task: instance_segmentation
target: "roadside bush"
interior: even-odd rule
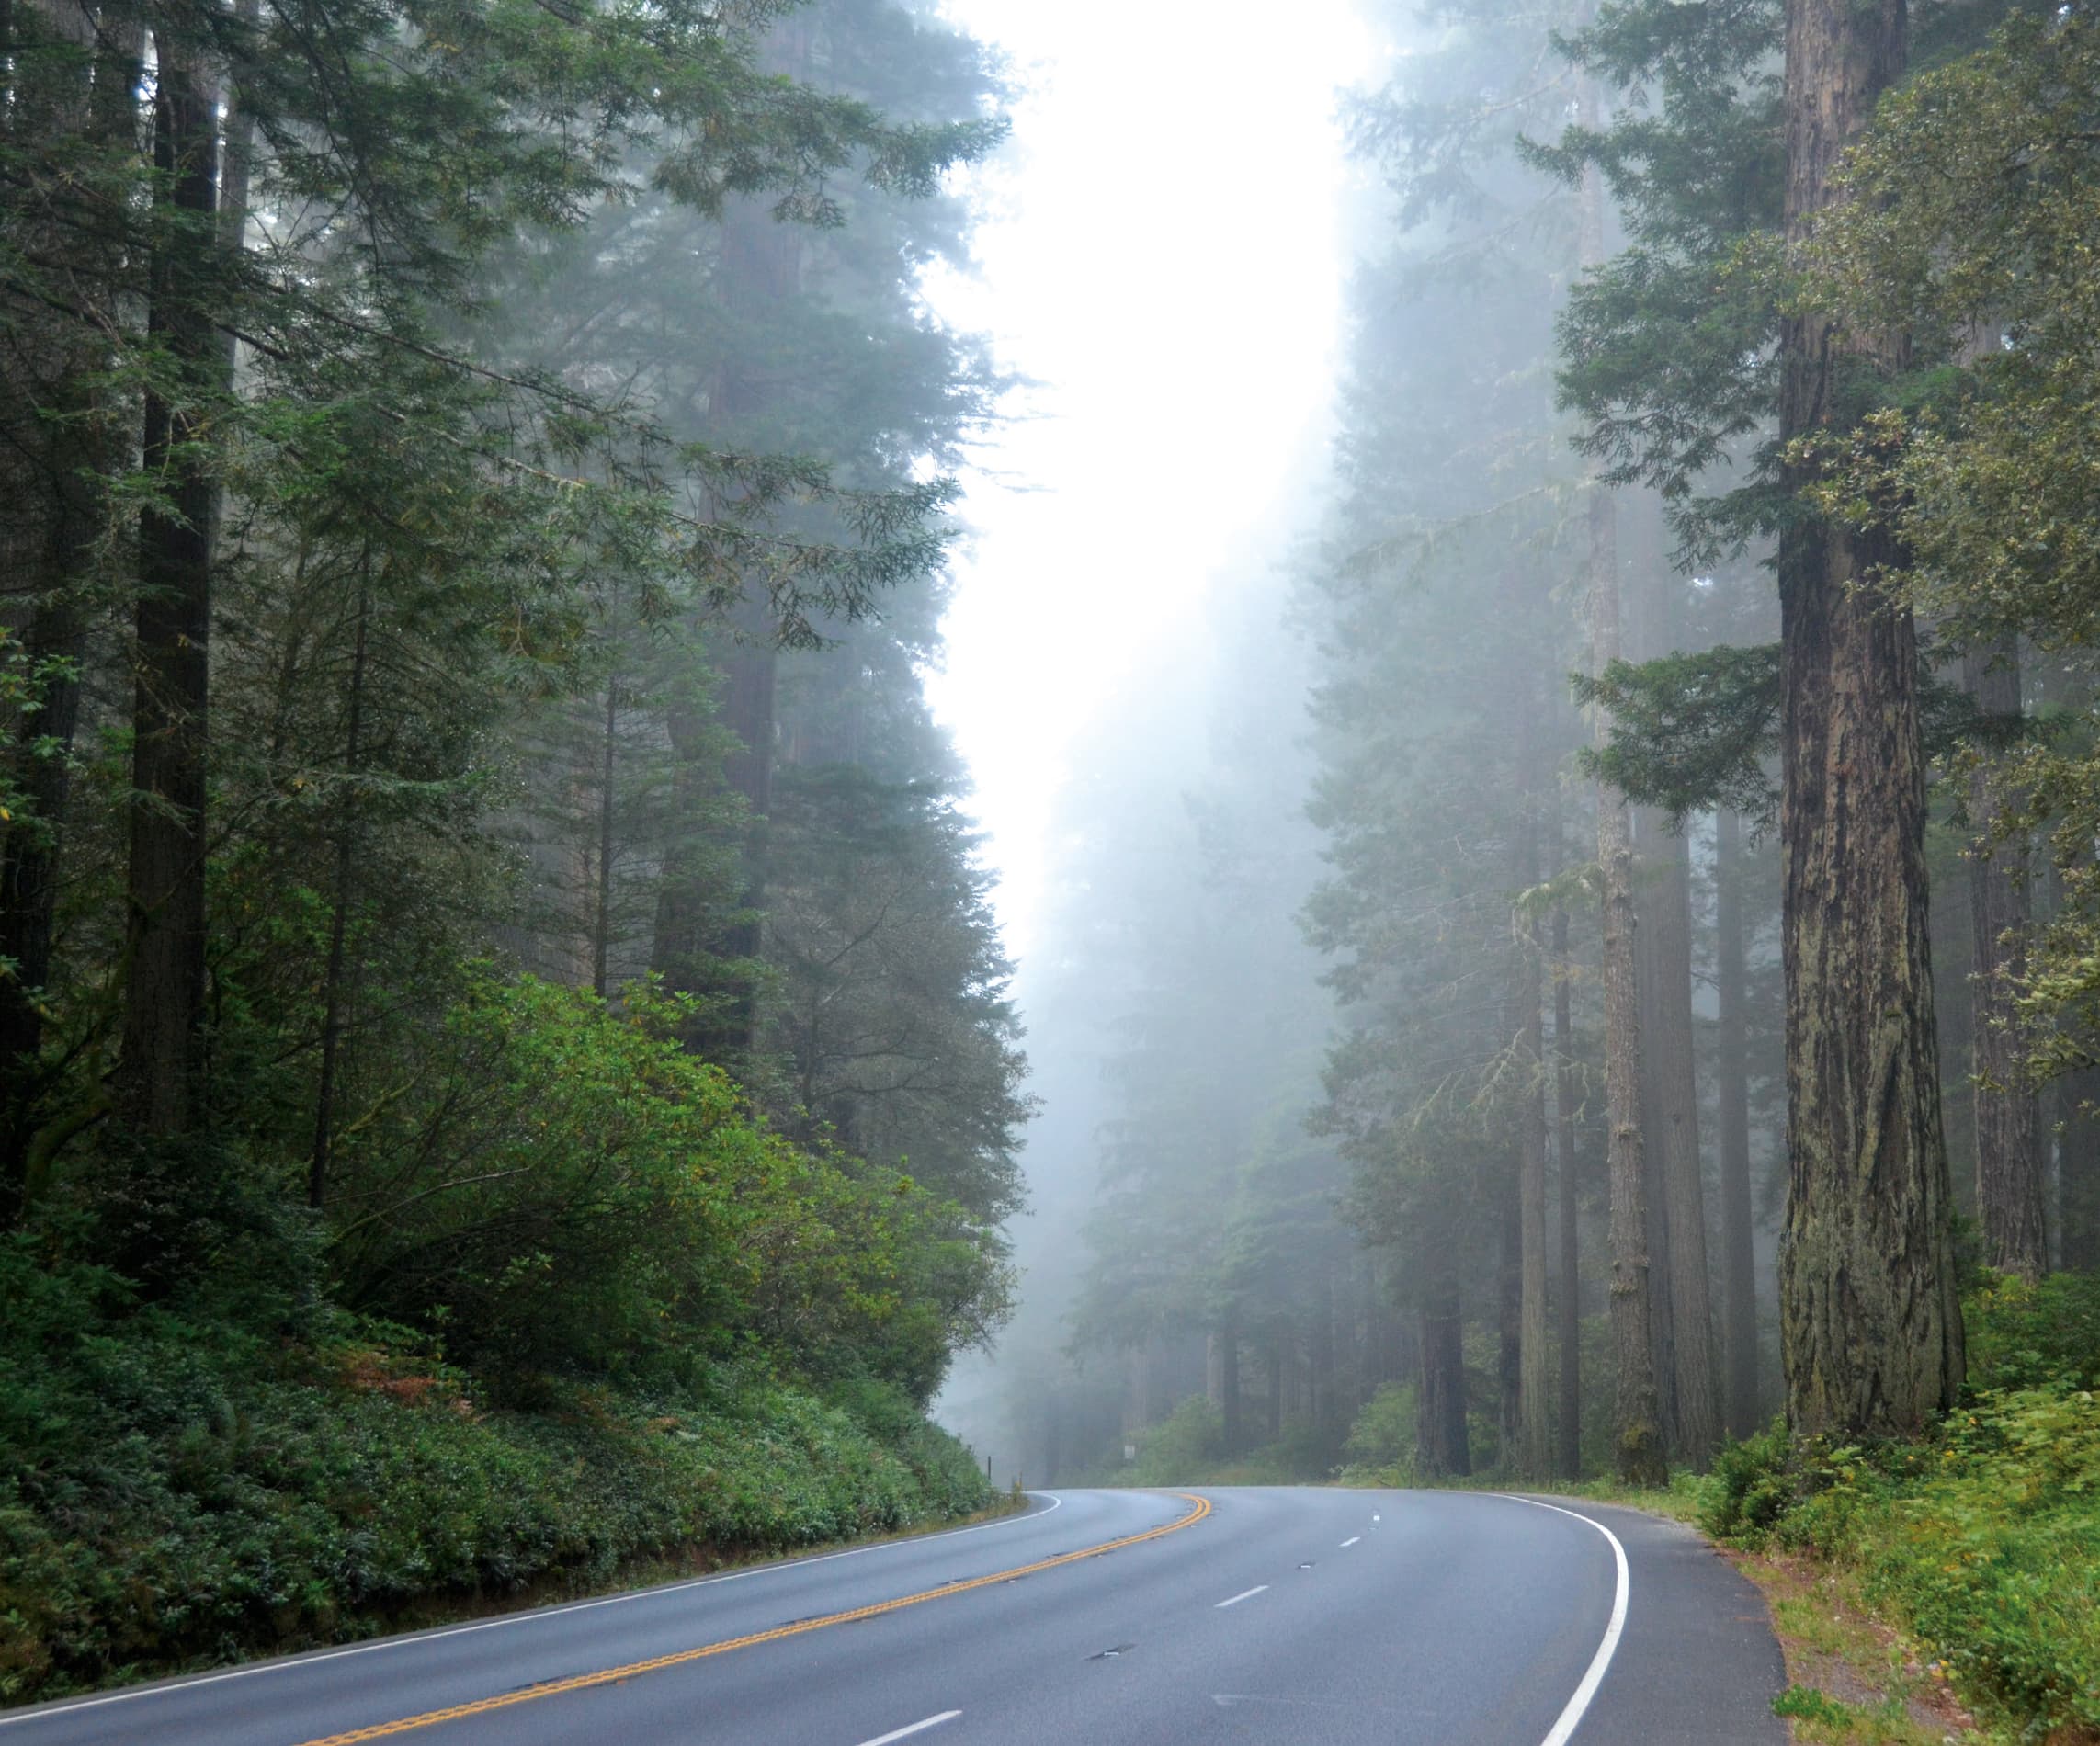
[[[1343,1474],[1345,1482],[1402,1486],[1413,1483],[1417,1425],[1417,1396],[1413,1384],[1387,1383],[1379,1386],[1371,1399],[1359,1410],[1342,1448],[1347,1462]]]
[[[1986,1398],[1950,1421],[1942,1446],[1916,1452],[1918,1477],[1871,1514],[1856,1519],[1847,1550],[1866,1570],[1869,1595],[1899,1612],[1956,1672],[1964,1689],[2044,1729],[2072,1725],[2100,1730],[2100,1399],[2083,1390],[2026,1390]]]
[[[1978,1392],[2040,1388],[2100,1389],[2100,1274],[2056,1274],[2036,1282],[1994,1277],[1968,1299],[1966,1324],[1969,1387]]]
[[[1165,1420],[1143,1432],[1137,1440],[1138,1455],[1123,1476],[1129,1484],[1167,1485],[1196,1482],[1224,1453],[1223,1420],[1220,1408],[1204,1395],[1193,1395],[1184,1400]]]
[[[448,1353],[483,1376],[526,1384],[545,1371],[654,1375],[694,1355],[722,1357],[755,1342],[780,1362],[816,1378],[868,1372],[925,1401],[937,1387],[951,1352],[978,1339],[1003,1316],[1012,1281],[999,1238],[898,1171],[786,1139],[755,1117],[729,1076],[678,1046],[688,1005],[642,983],[617,1014],[591,993],[525,978],[475,981],[430,1038],[408,1088],[375,1094],[371,1112],[338,1145],[329,1224],[328,1264],[349,1308],[441,1335]]]
[[[1867,1599],[1906,1626],[1954,1675],[1965,1698],[2038,1737],[2056,1729],[2100,1730],[2100,1282],[2088,1275],[2056,1275],[2036,1284],[1990,1278],[1968,1304],[1971,1397],[1925,1440],[1874,1445],[1789,1446],[1782,1424],[1722,1452],[1702,1488],[1700,1523],[1717,1537],[1751,1547],[1768,1543],[1846,1563],[1858,1570]]]
[[[1783,1418],[1752,1437],[1729,1444],[1716,1456],[1701,1489],[1697,1518],[1703,1529],[1715,1537],[1747,1546],[1761,1545],[1796,1501],[1796,1486],[1791,1466],[1791,1446]]]

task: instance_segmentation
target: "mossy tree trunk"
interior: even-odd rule
[[[1804,1434],[1913,1432],[1952,1401],[1962,1377],[1962,1332],[1953,1270],[1949,1183],[1941,1123],[1924,854],[1924,771],[1919,739],[1914,621],[1876,582],[1903,556],[1889,538],[1800,516],[1781,534],[1778,555],[1782,633],[1782,802],[1789,1193],[1779,1268],[1788,1422]],[[1786,227],[1798,244],[1829,199],[1835,162],[1903,66],[1903,0],[1788,0],[1786,10]],[[1795,313],[1782,327],[1780,438],[1794,443],[1839,424],[1847,367],[1901,363],[1901,336],[1845,334],[1822,313]],[[1788,482],[1808,484],[1804,462],[1794,460]]]

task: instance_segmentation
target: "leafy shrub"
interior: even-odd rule
[[[1783,1418],[1745,1440],[1729,1443],[1716,1457],[1700,1492],[1698,1520],[1703,1529],[1716,1537],[1751,1546],[1761,1544],[1795,1502],[1796,1491],[1791,1467],[1791,1446]]]
[[[1969,1386],[1978,1392],[2051,1387],[2100,1389],[2100,1274],[2056,1274],[2032,1283],[2015,1277],[1994,1277],[1967,1300],[1966,1326]]]
[[[1417,1399],[1414,1385],[1390,1383],[1381,1385],[1359,1412],[1344,1444],[1343,1452],[1349,1465],[1345,1477],[1394,1485],[1412,1483],[1417,1436]]]
[[[2040,1282],[1989,1281],[1969,1308],[1975,1382],[1985,1384],[1929,1438],[1912,1443],[1789,1446],[1782,1425],[1722,1451],[1702,1490],[1701,1524],[1719,1537],[1754,1546],[1769,1540],[1851,1564],[1860,1571],[1867,1598],[1904,1623],[1954,1674],[1965,1696],[2038,1737],[2057,1729],[2100,1730],[2100,1397],[2088,1384],[2100,1355],[2100,1295],[2090,1277],[2060,1276]]]
[[[593,994],[526,978],[481,980],[453,1006],[407,1089],[385,1093],[337,1148],[328,1260],[349,1308],[441,1334],[448,1353],[481,1372],[523,1384],[547,1370],[653,1375],[698,1355],[721,1357],[753,1344],[812,1378],[872,1373],[925,1402],[938,1386],[951,1351],[980,1337],[1001,1315],[1011,1282],[997,1238],[900,1172],[785,1139],[755,1116],[728,1075],[677,1045],[688,1005],[641,984],[617,1015]]]
[[[1867,1571],[1869,1594],[1897,1609],[1939,1652],[1968,1690],[2040,1727],[2100,1728],[2100,1400],[2089,1390],[2031,1389],[1985,1397],[1950,1421],[1940,1447],[1917,1449],[1911,1459],[1919,1475],[1856,1526],[1848,1549]]]
[[[1166,1485],[1196,1482],[1224,1452],[1224,1430],[1221,1410],[1204,1395],[1193,1395],[1184,1400],[1164,1421],[1143,1431],[1138,1438],[1138,1456],[1125,1476],[1129,1482],[1141,1485]]]

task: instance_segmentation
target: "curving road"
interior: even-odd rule
[[[774,1746],[1085,1742],[1087,1746],[1254,1741],[1304,1746],[1782,1746],[1788,1735],[1768,1706],[1785,1677],[1758,1593],[1688,1530],[1633,1512],[1484,1494],[1277,1488],[1038,1494],[1028,1514],[973,1527],[0,1715],[0,1746],[338,1746],[392,1740],[437,1746]]]

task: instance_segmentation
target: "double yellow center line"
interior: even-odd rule
[[[586,1690],[768,1642],[897,1611],[920,1604],[1011,1581],[1161,1537],[1199,1522],[1212,1511],[1209,1501],[1192,1494],[1179,1494],[1194,1507],[1184,1516],[1149,1530],[1009,1569],[841,1612],[789,1623],[773,1628],[591,1672],[524,1687],[492,1696],[311,1740],[301,1746],[353,1746],[556,1695]]]

